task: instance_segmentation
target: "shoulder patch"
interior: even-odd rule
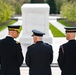
[[[59,47],[61,48],[63,54],[64,54],[64,50],[63,45]]]
[[[20,43],[16,41],[16,44],[18,44]]]

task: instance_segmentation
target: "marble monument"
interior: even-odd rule
[[[21,8],[22,12],[22,34],[20,38],[21,39],[19,39],[22,44],[28,44],[29,45],[33,43],[33,40],[31,36],[32,34],[32,29],[36,29],[41,31],[45,33],[46,34],[43,38],[43,41],[48,43],[51,44],[52,42],[52,35],[50,31],[49,30],[49,13],[50,9],[49,11],[50,8],[48,4],[23,4]]]

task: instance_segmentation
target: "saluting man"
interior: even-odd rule
[[[32,30],[33,34],[33,36],[32,34],[33,38],[34,44],[33,44],[27,48],[26,59],[25,63],[26,61],[26,63],[29,68],[29,75],[53,75],[51,73],[51,69],[50,64],[52,63],[53,59],[53,51],[52,46],[48,44],[43,42],[42,39],[42,37],[45,33],[42,32],[37,30]]]
[[[5,38],[1,40],[0,45],[0,49],[1,63],[1,75],[20,75],[20,66],[22,65],[24,57],[23,59],[23,56],[22,51],[20,43],[14,40],[14,38],[17,38],[19,34],[19,32],[20,26],[8,26],[9,34],[8,32],[9,35],[5,37]]]
[[[68,42],[60,46],[58,59],[58,63],[61,70],[61,75],[76,75],[76,42],[75,38],[76,32],[76,27],[65,27],[66,31],[66,38],[68,41]]]

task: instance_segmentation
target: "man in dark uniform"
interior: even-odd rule
[[[1,75],[1,55],[0,57],[0,75]],[[1,42],[1,38],[0,40]]]
[[[58,63],[61,70],[61,75],[76,75],[76,42],[75,37],[76,31],[76,27],[67,27],[69,28],[65,27],[66,31],[66,38],[68,41],[68,42],[60,46],[58,59]]]
[[[42,33],[41,31],[36,30],[32,30],[33,33],[32,37],[33,35],[34,44],[32,44],[32,45],[28,47],[26,55],[26,60],[25,61],[27,65],[30,69],[29,70],[29,75],[53,75],[51,73],[51,69],[50,64],[52,63],[53,59],[53,53],[52,46],[48,44],[43,42],[42,40],[42,36],[46,33]]]
[[[20,43],[14,40],[14,38],[17,38],[19,34],[19,32],[20,26],[8,26],[9,34],[9,35],[5,37],[5,38],[1,40],[0,45],[0,49],[1,63],[1,75],[20,75],[20,66],[22,65],[24,57],[23,59],[23,56],[22,51]]]

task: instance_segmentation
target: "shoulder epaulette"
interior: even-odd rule
[[[18,44],[20,43],[16,41],[16,44]]]

